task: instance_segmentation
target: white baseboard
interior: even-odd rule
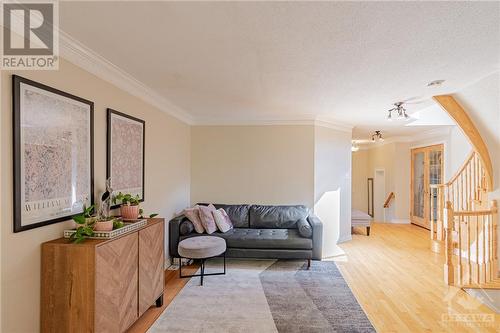
[[[343,237],[339,237],[339,238],[337,242],[337,244],[345,242],[352,240],[352,235],[347,235]]]
[[[400,219],[394,218],[389,221],[386,223],[402,224],[410,224],[410,220],[408,219]]]

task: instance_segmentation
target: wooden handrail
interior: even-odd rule
[[[395,196],[394,192],[390,192],[384,203],[383,207],[386,208],[388,208],[389,207],[392,200],[393,198],[394,200]]]
[[[444,220],[445,201],[450,201],[456,211],[480,211],[486,208],[485,195],[489,190],[484,167],[478,153],[473,150],[468,156],[463,164],[455,174],[447,183],[441,184],[431,184],[430,187],[431,198],[437,198],[437,201],[431,200],[431,214],[430,218],[431,222],[431,240],[444,241],[445,236],[444,229],[445,218]],[[439,247],[435,247],[436,251],[439,251]]]
[[[472,150],[467,157],[465,161],[462,165],[453,176],[452,176],[448,182],[444,184],[444,185],[448,186],[458,179],[458,178],[464,171],[473,158],[474,158],[475,152],[476,151]]]
[[[486,176],[487,187],[491,190],[493,187],[493,167],[488,149],[484,141],[476,127],[467,113],[457,101],[450,95],[441,95],[432,97],[441,107],[456,123],[468,140],[473,148],[478,154],[483,165]]]
[[[493,214],[497,213],[497,209],[495,208],[491,208],[493,209],[485,210],[465,211],[455,211],[453,212],[454,216],[481,216]]]

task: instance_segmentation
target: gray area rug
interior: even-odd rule
[[[251,260],[229,259],[227,275],[209,277],[205,278],[203,287],[199,286],[199,278],[192,278],[175,298],[148,332],[274,332],[376,332],[338,270],[334,262],[313,262],[311,269],[307,270],[304,261],[284,260]],[[216,271],[221,268],[222,263],[215,260],[209,266],[208,271]]]

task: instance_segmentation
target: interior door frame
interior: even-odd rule
[[[373,201],[374,199],[373,208],[374,220],[377,222],[385,222],[386,218],[385,214],[385,210],[383,207],[383,202],[385,201],[386,193],[386,174],[385,169],[381,168],[376,168],[373,175],[374,180],[373,184],[374,190]],[[383,182],[379,181],[381,176],[383,176]]]
[[[413,148],[411,150],[410,177],[410,223],[429,229],[430,229],[430,193],[429,157],[429,152],[438,150],[441,151],[441,180],[444,181],[445,159],[445,148],[443,143]],[[424,212],[423,217],[415,216],[414,213],[414,165],[415,155],[418,153],[424,153]]]

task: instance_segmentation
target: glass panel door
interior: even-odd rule
[[[430,197],[430,184],[441,184],[443,181],[443,145],[435,145],[433,146],[412,149],[411,182],[411,222],[426,228],[430,229],[430,216],[431,200],[433,200],[433,207],[437,210],[437,197]]]
[[[441,184],[443,180],[442,177],[443,164],[442,163],[442,150],[433,150],[429,151],[429,184]],[[437,196],[436,192],[432,192],[435,194],[429,199],[433,201],[431,205],[429,205],[429,218],[433,216],[435,217],[434,222],[437,218]],[[430,207],[433,207],[433,215],[430,214]]]
[[[424,212],[425,212],[424,207],[425,177],[425,152],[415,152],[413,160],[413,216],[423,219],[425,217]]]

